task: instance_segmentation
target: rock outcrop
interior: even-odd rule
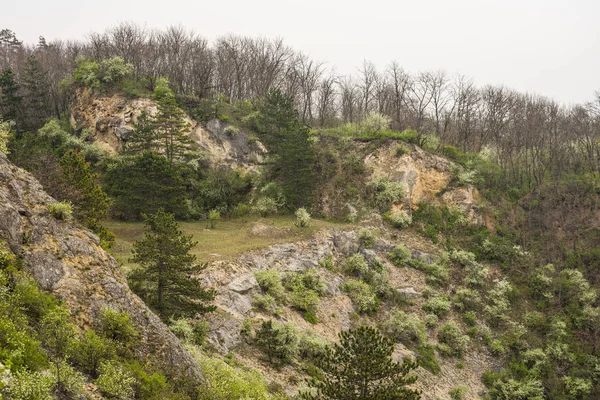
[[[114,258],[100,247],[98,237],[73,223],[58,220],[49,213],[48,205],[56,200],[45,193],[41,185],[28,173],[12,165],[4,154],[0,152],[0,236],[23,261],[25,270],[38,280],[41,287],[64,301],[81,327],[93,326],[103,308],[108,307],[127,312],[142,336],[142,355],[151,353],[167,368],[171,368],[174,373],[187,375],[197,379],[203,377],[200,368],[181,343],[130,289]]]

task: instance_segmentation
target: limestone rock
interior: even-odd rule
[[[142,354],[153,354],[158,360],[182,374],[186,374],[198,379],[202,376],[200,368],[181,343],[160,320],[130,289],[114,258],[100,247],[98,238],[74,223],[57,220],[50,215],[47,206],[54,200],[44,192],[40,184],[28,173],[10,164],[5,155],[0,152],[0,235],[23,260],[24,269],[38,281],[42,289],[49,291],[64,301],[75,317],[80,326],[93,326],[104,307],[109,307],[127,312],[142,337]],[[27,240],[22,239],[26,232]]]

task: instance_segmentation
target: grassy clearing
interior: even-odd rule
[[[348,227],[352,225],[323,220],[313,219],[310,226],[306,228],[298,228],[294,226],[295,217],[291,216],[278,216],[267,218],[241,219],[224,220],[219,221],[215,229],[207,229],[206,221],[181,222],[180,226],[184,234],[192,234],[198,244],[192,251],[197,257],[199,262],[231,259],[247,251],[266,247],[272,244],[297,241],[309,238],[316,231],[331,227]],[[116,234],[116,240],[112,250],[113,254],[126,271],[134,265],[127,260],[131,257],[132,244],[143,236],[144,225],[140,222],[123,222],[114,220],[105,222],[106,227]]]

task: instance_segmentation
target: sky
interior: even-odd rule
[[[592,99],[594,92],[600,89],[600,0],[370,0],[366,1],[336,0],[255,0],[251,1],[227,0],[103,0],[6,0],[0,9],[0,28],[12,29],[20,40],[36,44],[40,34],[47,39],[80,39],[95,31],[102,31],[123,21],[130,21],[152,28],[162,28],[179,24],[210,40],[231,33],[250,36],[281,37],[286,44],[333,68],[340,74],[355,74],[365,58],[382,70],[394,59],[409,72],[444,70],[451,74],[460,74],[472,78],[478,85],[501,84],[520,91],[541,94],[565,104],[581,103]]]

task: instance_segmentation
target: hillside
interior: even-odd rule
[[[356,77],[329,76],[305,56],[283,46],[282,41],[228,36],[210,44],[182,29],[148,34],[128,23],[83,42],[24,45],[8,30],[0,34],[0,384],[0,395],[10,400],[88,398],[202,400],[384,398],[404,399],[571,400],[600,398],[600,305],[597,294],[600,283],[600,100],[565,107],[549,99],[492,86],[479,88],[462,76],[452,82],[444,72],[408,74],[395,63],[382,72],[366,61]],[[122,37],[136,37],[138,41],[123,43]]]

